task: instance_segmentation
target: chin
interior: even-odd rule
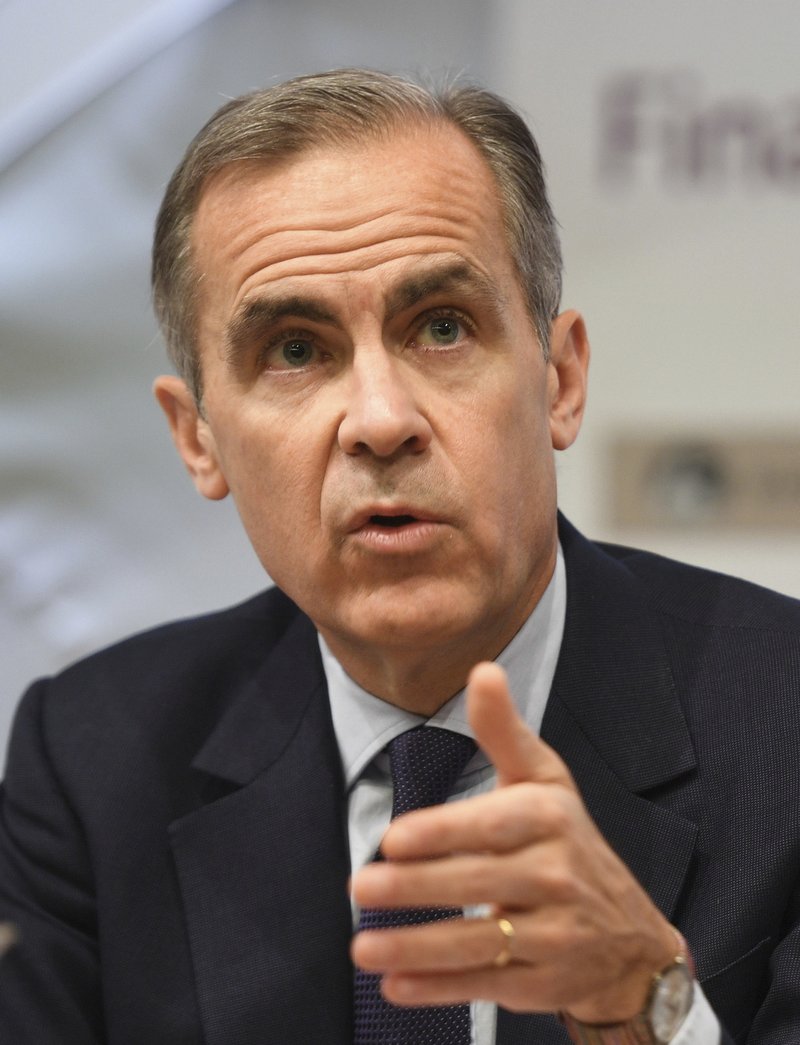
[[[349,633],[358,642],[387,649],[413,649],[419,651],[429,648],[434,650],[472,635],[481,633],[488,618],[485,610],[470,612],[463,593],[451,593],[447,598],[427,599],[420,596],[403,598],[382,594],[379,598],[371,599],[355,613],[352,608],[344,616],[342,633]]]

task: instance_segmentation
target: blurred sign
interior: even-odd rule
[[[607,79],[600,90],[599,174],[605,183],[628,188],[648,176],[678,189],[726,184],[765,185],[792,190],[800,189],[800,96],[795,93],[771,100],[741,92],[715,98],[705,88],[702,76],[695,69],[659,69],[621,72]]]
[[[751,531],[757,529],[800,530],[800,431],[776,435],[736,433],[729,435],[705,435],[694,438],[683,435],[620,435],[613,440],[611,451],[612,460],[611,509],[614,522],[621,526],[661,528],[706,528],[731,531]]]

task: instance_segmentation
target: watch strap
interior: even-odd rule
[[[584,1024],[565,1013],[561,1013],[560,1018],[575,1045],[658,1045],[654,1038],[647,1018],[641,1014],[621,1023],[607,1024]]]
[[[649,1016],[650,1002],[655,985],[666,970],[662,970],[653,976],[653,985],[644,1011],[625,1021],[606,1024],[590,1024],[581,1022],[564,1011],[558,1014],[574,1045],[661,1045],[654,1034]],[[684,962],[693,980],[695,977],[695,964],[685,939],[681,933],[673,927],[679,951],[671,965]]]

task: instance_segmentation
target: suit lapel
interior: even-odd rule
[[[676,695],[658,616],[642,595],[641,584],[626,567],[593,546],[563,522],[561,533],[567,567],[567,622],[553,688],[543,724],[543,736],[562,754],[575,776],[589,810],[605,837],[629,866],[668,918],[674,911],[695,845],[696,826],[651,799],[663,787],[695,770],[696,761],[689,731]]]
[[[352,929],[346,885],[349,872],[343,782],[313,626],[299,614],[256,677],[239,693],[195,761],[195,768],[225,784],[226,795],[171,824],[171,841],[185,912],[207,1045],[260,1045],[277,1040],[290,1045],[349,1042],[351,1034],[351,968],[347,955]]]
[[[673,687],[672,675],[656,615],[643,599],[640,585],[627,568],[583,539],[570,525],[561,519],[561,538],[567,570],[567,620],[557,669],[542,727],[542,736],[560,754],[570,768],[589,811],[604,837],[628,866],[668,919],[674,914],[691,863],[697,834],[696,826],[652,799],[659,788],[693,771],[696,763],[690,735]],[[570,1040],[554,1016],[520,1016],[502,1011],[498,1015],[497,1045],[554,1045]]]

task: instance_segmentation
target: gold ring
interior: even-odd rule
[[[493,966],[497,968],[503,968],[512,960],[512,944],[515,938],[515,931],[512,924],[507,918],[501,917],[495,917],[496,924],[503,936],[503,944],[501,949],[492,962]]]

